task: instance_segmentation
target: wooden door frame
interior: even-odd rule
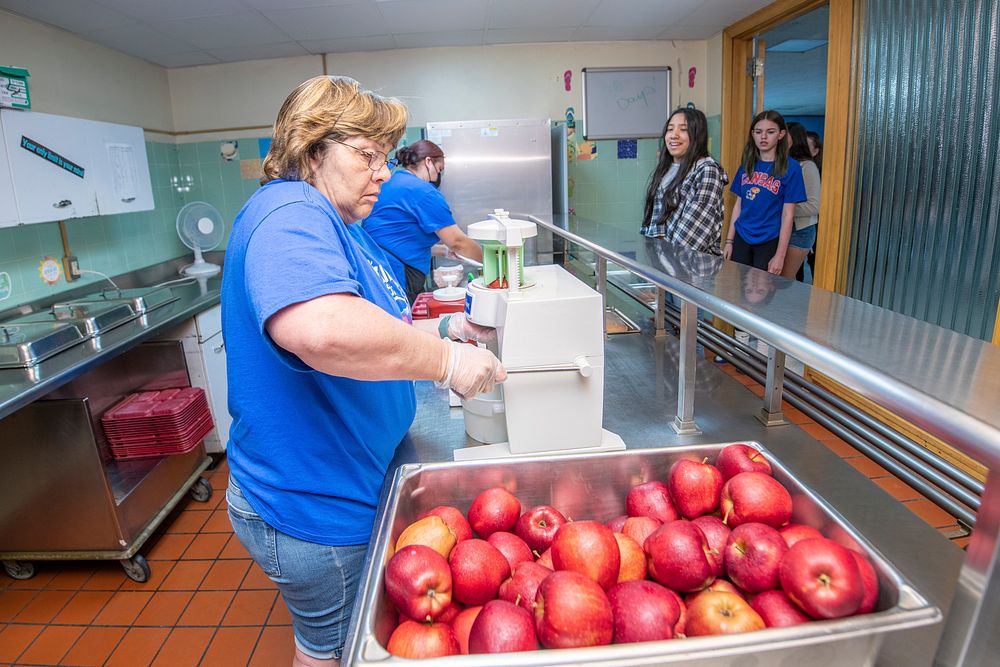
[[[721,152],[723,164],[732,176],[738,167],[752,116],[753,86],[745,70],[747,61],[752,55],[753,36],[826,4],[830,7],[823,170],[814,286],[841,292],[845,290],[854,194],[854,180],[848,176],[854,173],[856,142],[848,139],[855,134],[856,75],[857,31],[856,17],[860,15],[860,0],[779,0],[727,28],[723,32],[723,66]],[[735,198],[731,194],[726,197],[726,230]]]

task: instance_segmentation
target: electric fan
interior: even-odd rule
[[[194,251],[194,262],[181,268],[181,275],[206,278],[217,274],[222,269],[219,265],[204,261],[203,253],[215,248],[221,243],[224,232],[221,216],[217,209],[208,203],[195,201],[187,204],[179,211],[176,222],[177,233],[184,244]]]

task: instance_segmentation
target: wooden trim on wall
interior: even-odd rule
[[[997,313],[996,315],[992,340],[993,345],[1000,345],[1000,301],[998,301]]]

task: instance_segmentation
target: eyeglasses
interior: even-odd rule
[[[398,162],[396,159],[389,159],[385,153],[379,152],[374,152],[361,149],[341,141],[333,139],[327,139],[330,141],[347,147],[352,149],[361,155],[367,162],[368,168],[375,173],[385,166],[391,170],[397,166]]]

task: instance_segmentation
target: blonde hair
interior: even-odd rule
[[[271,146],[263,162],[261,185],[277,179],[312,181],[311,158],[321,156],[326,149],[325,140],[362,136],[380,143],[396,144],[405,132],[407,113],[406,107],[397,98],[387,98],[365,89],[352,78],[340,76],[319,76],[308,80],[298,86],[285,100],[278,114],[274,127]]]

